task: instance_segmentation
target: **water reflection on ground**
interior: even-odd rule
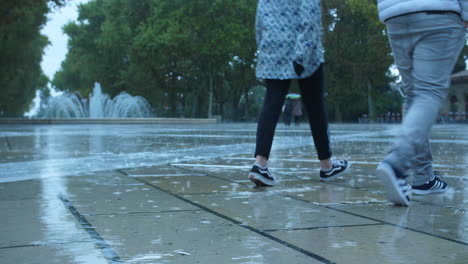
[[[334,182],[324,184],[318,180],[318,164],[307,127],[278,127],[271,157],[271,170],[279,178],[280,186],[265,189],[253,188],[245,176],[253,161],[256,124],[247,124],[173,125],[110,125],[0,126],[0,204],[2,211],[0,247],[1,263],[49,263],[50,259],[62,263],[330,263],[367,263],[370,259],[384,263],[465,263],[468,258],[468,137],[466,125],[435,126],[432,137],[435,167],[451,187],[446,193],[415,198],[410,208],[396,207],[386,202],[374,170],[398,130],[396,125],[331,125],[331,131],[334,154],[354,162],[348,174]]]

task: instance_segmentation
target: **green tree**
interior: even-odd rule
[[[70,38],[69,44],[70,50],[60,72],[54,77],[53,84],[61,90],[78,91],[84,96],[88,95],[95,81],[101,82],[105,91],[113,96],[123,91],[142,96],[149,100],[158,116],[208,117],[212,114],[219,114],[232,120],[254,117],[258,114],[262,89],[252,88],[260,84],[254,75],[256,50],[254,28],[256,0],[203,0],[195,1],[173,0],[96,0],[80,6],[78,22],[69,24],[63,29]],[[388,88],[392,79],[387,73],[392,60],[383,24],[378,21],[375,0],[328,0],[322,2],[324,10],[324,39],[326,50],[326,73],[328,100],[335,120],[355,121],[360,114],[369,113],[373,116],[392,107],[386,97],[393,92]]]
[[[46,20],[46,15],[49,10],[48,3],[52,3],[50,9],[57,5],[61,5],[65,2],[60,0],[50,1],[38,1],[29,0],[19,1],[5,0],[0,4],[1,8],[0,25],[0,85],[1,89],[0,98],[0,116],[11,117],[17,117],[21,116],[28,110],[35,95],[36,90],[44,87],[48,81],[42,72],[40,65],[42,59],[43,51],[48,42],[47,38],[39,33]]]
[[[146,0],[139,1],[121,0],[97,0],[80,6],[78,22],[66,25],[64,31],[70,38],[69,44],[70,50],[60,72],[54,77],[53,84],[61,90],[78,91],[86,96],[96,81],[101,82],[105,92],[115,95],[123,90],[135,95],[141,95],[148,99],[159,115],[178,116],[182,115],[196,117],[224,113],[224,108],[234,104],[225,104],[230,101],[239,103],[241,93],[256,84],[252,67],[255,50],[253,27],[255,11],[255,2],[250,0],[229,1],[225,0],[205,0],[201,1],[165,0],[156,1]],[[225,81],[228,76],[234,76],[233,71],[241,71],[244,75],[244,81],[229,83]],[[231,66],[236,56],[236,68]]]
[[[459,57],[453,71],[453,73],[456,73],[467,69],[466,61],[468,58],[468,46],[465,45],[459,56]]]
[[[333,121],[355,121],[358,116],[367,112],[373,119],[377,114],[375,110],[379,100],[389,88],[388,84],[391,80],[388,76],[388,70],[393,61],[385,32],[385,26],[378,21],[376,2],[372,0],[331,0],[323,1],[324,9],[324,42],[326,49],[326,78],[329,106],[333,113]]]

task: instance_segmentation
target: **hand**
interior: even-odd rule
[[[303,66],[295,61],[293,61],[293,64],[295,72],[298,76],[301,76],[304,71],[305,70]]]

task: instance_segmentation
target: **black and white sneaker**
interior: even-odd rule
[[[332,168],[328,171],[324,171],[320,170],[320,177],[321,181],[329,181],[333,180],[339,176],[342,173],[346,172],[349,167],[350,167],[350,163],[347,162],[349,161],[342,159],[344,160],[333,160]]]
[[[270,173],[267,167],[263,167],[257,164],[254,164],[249,174],[249,179],[259,187],[266,187],[273,186],[277,184],[277,182],[274,178]]]
[[[411,190],[411,186],[407,182],[407,175],[397,170],[390,164],[384,161],[379,164],[377,170],[385,190],[387,199],[391,202],[395,204],[400,205],[409,206],[410,202]]]
[[[435,178],[430,181],[422,185],[414,186],[413,184],[412,189],[412,193],[416,195],[426,195],[434,193],[438,193],[445,192],[447,189],[447,183],[443,181],[438,177],[439,173],[438,172],[434,172]]]

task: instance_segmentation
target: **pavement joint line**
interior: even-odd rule
[[[410,230],[416,232],[446,240],[456,243],[464,245],[468,245],[468,243],[461,241],[433,234],[420,230],[415,229],[408,227],[399,225],[365,216],[349,212],[328,206],[314,203],[310,201],[305,200],[292,196],[278,192],[275,193],[278,195],[291,198],[296,200],[314,204],[333,210],[363,218],[370,220],[376,221],[385,224],[390,225],[404,229]],[[212,175],[209,173],[203,172],[209,177],[210,177],[242,185],[247,186],[247,184],[238,182],[220,177]],[[185,167],[174,166],[181,169],[198,173],[201,173],[195,170],[191,170]],[[344,186],[338,185],[338,186],[350,188],[355,188],[360,189],[356,187]],[[429,204],[437,206],[441,206],[441,205],[429,203]],[[334,184],[328,182],[325,184]],[[153,186],[155,185],[149,184]],[[158,187],[154,186],[157,188],[160,188]],[[126,173],[123,174],[127,175]],[[185,198],[180,197],[183,199]]]
[[[239,183],[240,184],[244,182],[250,182],[249,180],[241,181],[234,181],[220,177],[209,175],[209,173],[205,172],[201,172],[197,170],[191,170],[184,167],[189,167],[189,165],[195,165],[193,164],[170,164],[170,166],[176,167],[184,170],[196,172],[200,174],[203,174],[210,177],[227,180],[231,182]],[[361,190],[361,188],[347,185],[339,184],[335,182],[327,182],[326,184],[353,189]],[[305,180],[301,178],[303,176],[289,176],[289,175],[286,177],[290,178],[291,177],[295,179],[293,180]],[[250,168],[250,166],[246,167],[236,166],[223,166],[221,167],[232,168]],[[313,181],[319,183],[324,183],[320,180],[310,178],[309,181]],[[276,174],[285,176],[284,175],[286,174],[280,173],[276,173]],[[206,166],[201,166],[204,167],[208,167]],[[199,164],[194,164],[197,165]],[[198,166],[193,166],[196,167]]]
[[[219,165],[201,164],[179,163],[172,163],[169,165],[176,167],[206,167],[217,168],[236,169],[250,169],[251,167],[251,165],[247,166],[229,165]]]
[[[70,211],[80,224],[85,231],[89,234],[92,239],[94,239],[94,244],[99,248],[106,259],[112,263],[123,263],[119,256],[102,237],[85,217],[79,213],[77,209],[73,206],[72,202],[67,199],[63,194],[59,194],[58,197],[63,203],[68,210]]]
[[[194,176],[206,176],[206,174],[192,175],[194,174],[128,174],[129,177],[151,177],[155,178],[160,177],[177,177]]]
[[[240,181],[236,181],[229,179],[224,178],[217,176],[212,175],[209,173],[205,172],[201,172],[197,170],[189,169],[184,167],[180,167],[176,165],[170,165],[180,169],[194,172],[199,173],[204,173],[206,176],[226,181],[233,183],[235,183],[246,186],[252,186],[249,184],[245,184],[247,183],[251,183],[251,181],[250,180]],[[362,190],[361,188],[357,187],[340,184],[339,184],[335,182],[326,182],[326,183],[316,179],[310,179],[310,181],[313,181],[317,183],[322,183],[328,185],[332,185],[340,187],[343,187],[351,189]],[[293,180],[305,180],[300,178],[300,176],[287,176],[295,179]],[[284,175],[285,174],[277,173],[280,175]]]
[[[410,230],[416,232],[431,236],[450,241],[456,243],[468,246],[467,242],[457,240],[433,234],[420,230],[400,225],[369,217],[349,212],[321,204],[315,203],[311,201],[301,199],[295,196],[289,195],[279,192],[275,192],[275,194],[285,197],[304,202],[309,203],[327,208],[336,211],[355,216],[370,220],[379,222],[385,224],[390,225],[404,229]],[[231,182],[235,182],[235,181],[215,176],[211,175],[207,172],[207,176]],[[428,203],[435,206],[439,206],[444,207],[437,204]],[[237,184],[244,185],[248,184],[239,183]],[[191,170],[184,168],[181,168],[189,171]],[[326,184],[330,184],[328,181]]]
[[[277,158],[273,158],[270,160],[271,162],[280,161],[302,162],[313,163],[319,163],[319,161],[304,159],[291,159]],[[438,168],[468,168],[468,165],[462,164],[454,164],[450,165],[442,164],[434,164],[431,166]],[[369,161],[371,162],[363,161],[350,161],[349,160],[350,164],[369,165],[377,165],[381,162],[377,162]],[[231,157],[227,156],[229,157],[221,157],[221,159],[230,160],[252,160],[251,158],[235,157]]]
[[[166,210],[154,212],[130,212],[114,213],[110,213],[92,214],[80,214],[83,216],[92,216],[90,217],[97,216],[106,216],[115,215],[113,216],[122,215],[129,215],[148,214],[152,214],[169,213],[188,212],[192,212],[203,211],[200,209],[188,209],[184,210]]]
[[[12,147],[10,142],[9,137],[5,137],[5,141],[6,140],[9,151],[12,151]]]
[[[202,193],[184,193],[174,192],[174,194],[185,196],[201,196],[210,195],[223,194],[227,194],[233,192],[231,191],[220,191],[216,192]],[[246,191],[248,191],[247,189]]]
[[[406,226],[401,225],[392,223],[378,219],[358,214],[350,212],[340,209],[325,205],[301,199],[294,196],[279,194],[280,195],[291,198],[292,199],[309,203],[319,206],[324,207],[328,209],[347,214],[378,222],[384,224],[389,225],[408,230],[423,234],[441,239],[460,244],[468,246],[468,242],[461,241],[454,239],[434,234],[423,231]]]
[[[385,225],[382,223],[374,223],[372,224],[365,224],[345,225],[328,226],[310,227],[296,228],[276,229],[271,229],[261,230],[264,232],[271,232],[290,231],[295,231],[312,230],[319,229],[338,228],[357,227],[373,226],[380,225]]]
[[[250,183],[250,180],[240,181],[236,181],[224,178],[218,176],[210,175],[210,173],[205,172],[201,172],[197,170],[190,169],[183,167],[181,167],[173,166],[183,170],[196,172],[199,173],[203,173],[208,177],[210,177],[234,183],[245,186],[252,186],[248,184],[245,183]],[[319,180],[314,179],[310,179],[310,181],[313,181],[317,183],[322,183],[327,185],[331,185],[351,189],[353,189],[366,192],[366,191],[370,191],[369,187],[380,187],[378,186],[370,186],[363,188],[351,186],[344,184],[340,184],[336,182],[323,182]],[[465,210],[462,208],[450,207],[432,202],[422,201],[413,198],[414,201],[417,201],[423,204],[431,205],[436,206],[447,208],[451,208],[459,210]],[[185,193],[188,195],[208,195],[213,194],[215,193]],[[285,175],[280,173],[279,173],[279,175]],[[294,176],[291,177],[296,177],[297,179],[301,179]],[[277,193],[281,194],[281,191]],[[220,193],[224,193],[222,192],[217,192]]]
[[[202,209],[204,211],[211,214],[233,223],[248,230],[258,234],[280,244],[317,260],[324,263],[330,264],[334,263],[334,262],[314,253],[282,240],[267,233],[247,225],[243,224],[239,221],[217,212],[202,205],[196,203],[190,200],[166,190],[152,184],[144,181],[138,178],[134,178],[134,179],[154,188],[162,192],[166,193],[175,197],[185,202]],[[127,175],[126,173],[123,174]]]
[[[4,250],[18,248],[38,247],[49,246],[60,245],[64,245],[80,243],[90,243],[94,242],[90,240],[88,241],[84,240],[86,241],[74,241],[64,242],[42,243],[32,244],[20,245],[8,246],[0,247],[0,250]]]

